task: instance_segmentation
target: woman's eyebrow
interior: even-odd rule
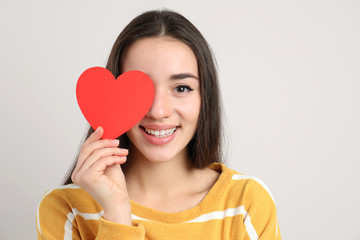
[[[179,80],[187,78],[193,78],[198,80],[198,77],[197,77],[190,73],[181,73],[177,74],[174,74],[170,76],[170,79],[175,80]]]

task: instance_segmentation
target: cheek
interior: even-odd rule
[[[139,125],[138,124],[136,125],[128,131],[126,133],[128,137],[130,140],[133,139],[136,134],[137,131],[135,130],[139,129]]]
[[[179,110],[182,114],[183,119],[189,121],[197,122],[200,112],[200,108],[201,106],[200,101],[200,97],[195,97],[197,98],[192,98],[187,101],[182,103],[177,106],[179,106]]]

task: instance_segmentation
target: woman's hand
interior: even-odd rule
[[[104,211],[103,218],[114,222],[131,225],[131,208],[124,175],[121,168],[120,164],[124,163],[128,154],[128,150],[119,148],[119,140],[106,139],[102,140],[103,131],[103,127],[98,127],[96,131],[90,135],[86,141],[82,145],[76,167],[73,172],[71,178],[74,183],[80,186],[90,194],[102,207]]]

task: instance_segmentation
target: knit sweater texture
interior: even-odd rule
[[[224,164],[214,163],[208,166],[220,173],[219,178],[207,194],[198,205],[184,211],[173,213],[168,213],[152,209],[130,200],[132,215],[132,226],[113,223],[102,218],[103,209],[87,192],[77,185],[73,184],[57,187],[46,192],[39,204],[36,215],[38,239],[48,240],[53,239],[81,239],[86,240],[95,239],[158,240],[175,240],[204,239],[208,240],[233,239],[251,239],[279,240],[281,239],[274,200],[266,185],[258,178],[242,174],[228,168]]]

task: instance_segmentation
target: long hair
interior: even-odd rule
[[[201,103],[199,118],[197,128],[194,136],[187,146],[192,163],[195,168],[202,169],[214,162],[223,162],[222,155],[222,141],[221,100],[217,72],[214,58],[211,50],[206,40],[194,25],[183,16],[175,12],[167,10],[157,10],[146,12],[136,17],[125,27],[116,40],[110,54],[106,67],[116,78],[122,73],[122,69],[121,64],[123,55],[130,45],[137,40],[150,37],[170,37],[178,40],[184,43],[190,47],[196,56],[198,67],[200,85]],[[125,133],[119,137],[121,148],[128,148],[130,140]],[[75,167],[78,157],[64,179],[63,184],[67,184],[72,183],[71,175]],[[121,165],[125,174],[128,165],[128,161]],[[86,138],[88,138],[94,131],[90,126]]]

